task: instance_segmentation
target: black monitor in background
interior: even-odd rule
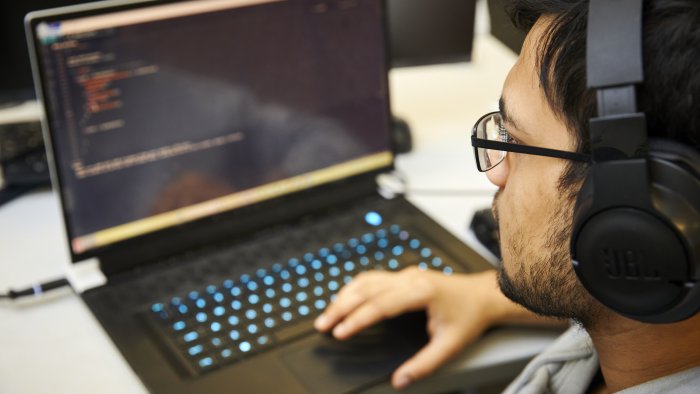
[[[14,0],[0,2],[0,107],[18,103],[35,98],[32,76],[23,23],[25,15],[31,11],[87,2],[89,0]]]
[[[387,0],[387,4],[391,61],[393,67],[424,65],[440,63],[461,62],[471,60],[474,30],[476,0]]]

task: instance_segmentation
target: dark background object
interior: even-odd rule
[[[470,224],[470,228],[474,233],[479,242],[483,245],[495,256],[500,260],[501,259],[500,244],[498,234],[498,225],[490,208],[480,210],[475,213]]]
[[[20,1],[4,1],[0,3],[0,52],[1,56],[0,61],[0,108],[33,99],[35,97],[23,22],[26,14],[31,11],[68,5],[89,2],[89,0],[24,0]]]
[[[393,117],[392,122],[393,122],[392,135],[392,146],[394,154],[400,154],[407,153],[411,151],[413,146],[411,132],[410,127],[406,121],[402,119],[397,117]]]
[[[491,24],[491,34],[507,46],[517,54],[519,54],[525,38],[525,33],[515,28],[505,11],[503,0],[488,0],[488,6]]]
[[[471,59],[474,31],[475,9],[476,0],[387,0],[390,47],[391,51],[391,62],[393,67],[434,64],[438,63],[468,61]]]

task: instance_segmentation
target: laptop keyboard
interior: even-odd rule
[[[381,218],[370,213],[364,217],[367,222],[376,226],[376,230],[364,233],[301,255],[237,277],[223,280],[150,305],[150,310],[145,313],[148,324],[190,375],[197,376],[225,365],[243,360],[298,337],[313,332],[313,320],[335,297],[340,288],[360,272],[375,269],[396,271],[415,264],[421,269],[439,270],[448,276],[454,269],[425,241],[398,225],[380,227]]]

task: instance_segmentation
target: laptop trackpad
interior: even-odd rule
[[[283,361],[310,393],[328,394],[353,392],[386,380],[395,369],[427,343],[426,322],[425,314],[421,312],[409,314],[383,322],[364,331],[347,341],[338,341],[329,336],[316,336],[314,346],[306,346],[302,349],[292,350],[281,355]]]

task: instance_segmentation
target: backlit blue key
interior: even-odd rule
[[[240,281],[245,284],[247,284],[251,279],[250,275],[246,274],[245,274],[240,277]]]
[[[367,250],[365,246],[364,245],[360,245],[356,247],[356,252],[361,255],[366,253]]]
[[[299,314],[303,316],[307,316],[310,312],[309,306],[303,305],[298,308],[298,310]]]
[[[291,301],[289,298],[285,297],[284,297],[280,299],[280,306],[283,308],[287,308],[291,305]]]
[[[323,300],[319,300],[321,299],[317,300],[316,300],[314,304],[315,308],[319,310],[323,310],[326,306],[326,302]]]
[[[232,309],[237,311],[241,309],[242,308],[242,304],[239,300],[235,300],[231,302],[231,307]]]
[[[251,291],[257,291],[257,290],[259,287],[256,281],[251,281],[247,283],[247,288]]]
[[[402,246],[398,245],[392,248],[392,254],[395,256],[400,256],[403,254],[404,250]]]
[[[232,355],[232,351],[229,349],[225,349],[221,351],[221,354],[222,358],[230,358]]]
[[[183,304],[180,304],[177,308],[179,313],[184,315],[188,313],[188,309],[187,305]]]
[[[218,317],[223,316],[225,313],[225,308],[221,306],[217,306],[213,311],[214,315]]]
[[[240,334],[238,330],[232,330],[231,332],[230,330],[229,336],[232,340],[236,341],[236,340],[240,339]]]
[[[322,263],[320,260],[316,259],[311,262],[311,266],[314,270],[318,270],[322,268]]]
[[[196,315],[196,320],[201,323],[203,323],[207,321],[207,314],[203,312],[198,312]]]
[[[230,293],[233,297],[239,297],[242,293],[242,292],[241,288],[240,288],[236,286],[236,287],[231,288]]]
[[[388,267],[393,270],[394,270],[398,269],[399,265],[398,261],[395,259],[390,259],[388,263]]]
[[[303,258],[307,263],[312,261],[314,258],[314,257],[313,253],[308,252],[306,253],[305,254]]]
[[[188,349],[188,353],[192,356],[194,356],[200,354],[203,350],[203,346],[201,345],[198,345],[191,347]]]
[[[413,239],[409,242],[409,246],[413,249],[417,249],[420,248],[421,243],[420,242],[418,239]]]
[[[261,268],[257,270],[256,273],[257,277],[262,279],[263,278],[266,276],[266,270]]]
[[[186,326],[185,322],[181,321],[178,321],[173,324],[173,328],[175,331],[179,331],[183,330]]]
[[[204,358],[199,361],[199,365],[201,368],[205,368],[210,366],[213,365],[213,361],[211,357],[208,357]]]
[[[351,272],[352,271],[355,269],[355,266],[353,262],[349,261],[347,261],[346,263],[345,261],[344,267],[345,271]]]
[[[308,279],[304,277],[305,278],[300,278],[297,283],[299,287],[304,288],[308,287],[309,285],[309,281]]]
[[[196,303],[195,303],[198,308],[202,309],[206,307],[206,301],[204,299],[200,298],[198,299],[197,299]]]
[[[248,302],[253,305],[257,304],[260,300],[260,298],[257,294],[253,294],[248,297]]]
[[[314,287],[313,292],[316,297],[319,297],[323,295],[324,291],[323,287],[319,286],[315,286],[317,287]]]
[[[154,313],[159,313],[163,311],[164,309],[164,305],[161,303],[156,303],[152,305],[152,308],[151,308]]]
[[[249,324],[247,329],[250,334],[254,334],[257,333],[258,329],[257,325],[253,324]]]
[[[239,324],[239,318],[236,316],[231,316],[228,318],[228,322],[231,326],[235,326]]]
[[[194,301],[199,298],[199,295],[197,291],[191,291],[188,296],[193,301]]]
[[[218,303],[222,303],[224,300],[224,295],[218,292],[213,295],[213,299]]]
[[[267,298],[274,298],[276,294],[275,290],[270,288],[268,288],[267,290],[266,288],[265,294]]]
[[[306,292],[300,292],[296,294],[296,300],[299,302],[303,302],[307,300],[308,298],[308,296]]]
[[[424,262],[421,262],[418,264],[418,268],[421,270],[426,270],[428,269],[428,265]]]
[[[273,276],[269,275],[268,275],[263,278],[263,282],[266,286],[270,286],[274,284],[275,281]]]
[[[381,226],[382,222],[382,215],[376,212],[372,211],[373,212],[367,212],[365,215],[365,222],[371,226]]]
[[[221,324],[217,322],[213,322],[210,327],[212,332],[219,332],[221,329]]]
[[[442,264],[442,259],[439,257],[434,257],[432,261],[432,263],[433,267],[437,268],[441,266]]]
[[[422,257],[427,258],[431,256],[432,252],[430,248],[423,248],[420,253]]]
[[[390,232],[393,234],[399,234],[400,230],[400,227],[397,225],[392,225],[390,228]]]
[[[330,281],[328,284],[328,286],[329,290],[333,292],[338,290],[339,288],[339,284],[335,281]]]
[[[322,282],[324,279],[324,275],[320,272],[318,272],[314,274],[314,279],[318,282]]]
[[[359,241],[355,238],[352,238],[348,240],[348,246],[352,248],[354,248],[358,246],[359,245]]]
[[[256,318],[257,316],[257,312],[254,310],[247,310],[246,313],[246,318],[249,318],[247,319],[252,320]]]
[[[291,276],[290,272],[287,270],[282,270],[280,273],[280,277],[284,280],[289,280]]]
[[[324,258],[328,256],[330,252],[330,250],[329,249],[324,247],[324,248],[319,249],[318,255],[322,258]]]
[[[273,318],[269,317],[265,319],[264,323],[267,328],[273,328],[275,325],[275,321]]]
[[[292,320],[292,313],[288,311],[284,311],[281,316],[284,321],[288,322]]]
[[[211,295],[215,293],[216,293],[216,286],[212,285],[208,285],[210,286],[207,286],[206,291]]]
[[[340,275],[340,270],[339,268],[334,266],[329,269],[329,275],[333,277],[336,277]]]
[[[268,314],[272,312],[273,308],[271,304],[267,303],[263,305],[262,309],[264,313]]]
[[[294,258],[290,258],[288,262],[289,267],[293,268],[297,267],[300,263],[298,259]]]
[[[292,291],[292,285],[289,283],[284,283],[282,286],[282,288],[283,292],[288,293]]]
[[[381,248],[385,248],[387,247],[389,243],[387,239],[383,238],[377,242],[377,245]]]
[[[296,267],[296,273],[301,276],[301,275],[305,275],[307,271],[306,267],[304,265],[300,265]]]
[[[327,263],[332,265],[336,263],[337,261],[337,256],[336,256],[332,254],[326,258]]]
[[[234,283],[233,281],[229,279],[230,280],[225,280],[223,283],[223,287],[227,289],[231,289],[233,287]]]
[[[448,266],[443,269],[443,272],[444,274],[449,276],[450,275],[453,273],[453,269],[452,268]]]
[[[192,331],[185,334],[183,338],[185,342],[191,342],[195,340],[199,337],[198,333],[194,331]]]
[[[241,352],[245,353],[249,352],[252,348],[251,344],[249,342],[245,341],[244,341],[239,344],[239,348]]]

